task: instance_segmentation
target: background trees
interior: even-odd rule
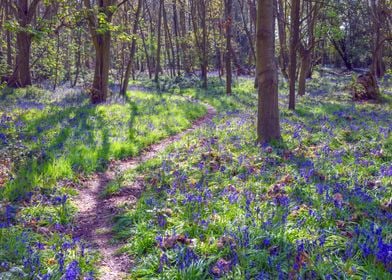
[[[46,21],[57,13],[58,3],[53,3],[47,2],[45,6],[38,9],[41,0],[35,0],[31,1],[25,0],[19,0],[15,1],[6,1],[4,4],[7,14],[10,13],[14,16],[14,22],[7,22],[10,24],[9,28],[13,30],[15,37],[15,56],[12,75],[8,78],[8,85],[12,87],[23,87],[31,85],[30,62],[32,41],[34,36],[39,36],[39,32],[44,32]],[[7,38],[8,43],[10,39],[11,38]]]
[[[125,91],[130,79],[143,74],[155,79],[164,74],[172,77],[195,75],[200,77],[202,86],[208,88],[208,75],[218,76],[227,80],[227,92],[230,93],[231,77],[238,75],[254,75],[256,67],[255,39],[256,35],[256,0],[250,0],[142,0],[107,0],[103,1],[87,0],[52,0],[48,1],[32,0],[1,0],[0,13],[2,20],[0,26],[0,75],[12,86],[26,86],[32,83],[48,83],[54,87],[66,83],[71,86],[85,85],[91,88],[92,102],[103,102],[109,93],[109,87]],[[280,71],[283,77],[290,80],[291,105],[293,109],[296,95],[304,95],[306,88],[306,79],[311,77],[312,70],[315,66],[322,65],[351,69],[368,68],[380,78],[391,65],[391,0],[374,1],[332,0],[315,1],[311,0],[275,0],[278,41],[276,47]]]

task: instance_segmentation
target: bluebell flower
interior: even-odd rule
[[[64,277],[67,280],[75,280],[79,278],[80,274],[80,270],[79,263],[75,260],[74,260],[67,266]]]
[[[56,254],[56,258],[58,262],[59,266],[59,271],[62,272],[64,271],[64,263],[65,259],[64,258],[64,254],[61,252],[60,252]]]
[[[164,215],[160,214],[159,213],[157,220],[158,218],[158,223],[159,227],[163,227],[162,228],[166,226],[167,223],[166,218]]]
[[[167,266],[171,265],[170,264],[169,260],[166,254],[164,253],[163,252],[160,258],[159,266],[158,271],[160,273],[162,272],[164,267]]]

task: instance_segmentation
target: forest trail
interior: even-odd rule
[[[122,160],[112,161],[105,172],[101,173],[96,173],[81,183],[79,194],[73,201],[78,208],[75,221],[76,227],[74,231],[74,236],[80,238],[88,243],[101,254],[100,271],[100,278],[106,280],[116,280],[124,278],[132,265],[132,261],[128,256],[116,254],[121,245],[113,243],[111,230],[113,225],[113,218],[117,213],[117,206],[125,201],[130,205],[135,205],[143,190],[143,184],[141,179],[138,179],[125,189],[122,189],[119,194],[106,198],[101,195],[110,182],[116,179],[117,174],[120,174],[126,170],[133,169],[142,163],[154,157],[173,143],[180,140],[185,135],[199,128],[213,119],[217,112],[215,108],[208,104],[199,102],[207,108],[207,113],[202,117],[195,121],[190,128],[178,134],[169,137],[159,142],[148,147],[138,156]]]

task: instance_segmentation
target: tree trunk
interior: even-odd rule
[[[352,63],[349,54],[347,53],[346,46],[346,42],[345,44],[344,40],[340,40],[339,42],[333,39],[331,39],[331,42],[337,52],[341,58],[344,63],[347,70],[350,71],[353,69]]]
[[[173,10],[173,24],[175,40],[176,49],[177,75],[179,76],[181,75],[180,64],[180,50],[179,39],[178,22],[177,9],[177,5],[176,0],[173,0],[172,4]]]
[[[278,31],[280,47],[279,62],[281,71],[283,75],[286,79],[289,79],[287,68],[289,60],[287,46],[286,25],[286,20],[285,11],[284,7],[283,0],[278,0],[277,10],[278,12],[277,14],[278,18],[277,23],[278,21]]]
[[[165,46],[167,54],[169,66],[171,77],[174,77],[176,74],[176,59],[174,46],[168,23],[167,15],[166,10],[164,4],[162,8],[162,13],[165,36]]]
[[[75,76],[73,81],[71,85],[71,87],[75,87],[78,81],[81,65],[81,47],[80,47],[78,48],[77,49],[75,55]],[[82,45],[82,30],[78,30],[77,33],[77,44],[80,46]]]
[[[372,56],[371,71],[373,75],[379,78],[383,77],[385,73],[385,66],[383,62],[383,49],[385,32],[383,31],[384,29],[388,30],[388,24],[384,28],[385,23],[388,23],[388,17],[384,11],[387,9],[387,4],[385,0],[375,1],[377,0],[369,0],[369,9],[371,13],[372,25],[373,33]]]
[[[134,36],[131,43],[130,57],[127,63],[126,70],[124,75],[123,82],[121,87],[120,94],[125,95],[128,88],[129,82],[130,77],[133,66],[134,57],[136,52],[136,39]],[[142,5],[142,0],[138,0],[138,4],[135,16],[135,19],[132,32],[135,37],[135,35],[139,27],[139,21]]]
[[[14,1],[16,5],[14,6],[15,16],[21,29],[17,32],[16,41],[16,56],[15,65],[12,76],[8,80],[8,86],[13,87],[25,87],[31,85],[30,62],[31,46],[32,40],[32,36],[29,32],[25,30],[32,22],[38,6],[41,0],[33,0],[30,4],[28,0],[17,0],[19,1]],[[47,14],[48,9],[43,13]]]
[[[256,42],[257,60],[258,100],[258,120],[257,125],[258,143],[265,143],[275,139],[280,139],[279,107],[278,106],[278,81],[277,68],[275,58],[275,51],[274,8],[274,0],[258,0],[257,19],[257,38]]]
[[[8,81],[8,86],[13,87],[25,87],[31,85],[30,62],[31,45],[32,39],[30,34],[23,31],[17,32],[16,49],[17,47],[16,57],[16,64],[12,75]]]
[[[93,104],[105,102],[108,96],[109,73],[110,65],[110,56],[111,34],[109,30],[103,34],[97,34],[94,44],[96,53],[95,60],[95,69],[93,83],[91,93],[91,100]]]
[[[290,53],[289,76],[289,109],[295,110],[295,97],[296,99],[295,92],[296,79],[297,59],[297,54],[299,39],[299,35],[300,13],[300,0],[291,0],[291,36]]]
[[[101,14],[105,15],[105,20],[102,22],[98,16],[94,14],[94,10],[90,0],[84,0],[84,4],[89,11],[87,18],[91,35],[95,50],[95,68],[93,82],[91,90],[91,102],[94,104],[105,102],[108,96],[109,88],[108,90],[109,80],[110,61],[111,39],[111,30],[105,25],[111,22],[115,11],[111,10],[116,3],[116,1],[97,1],[98,8]]]
[[[384,76],[385,72],[385,67],[383,62],[383,58],[382,45],[381,46],[375,49],[372,54],[372,59],[371,70],[374,75],[378,78],[382,78]]]
[[[244,12],[244,2],[241,1],[243,0],[238,0],[238,2],[240,6],[241,16],[244,27],[244,30],[246,34],[248,39],[251,52],[250,56],[249,57],[249,63],[250,65],[253,57],[254,61],[256,60],[256,56],[254,44],[254,37],[247,25],[246,19]],[[251,18],[250,20],[250,24],[252,24]]]
[[[311,62],[311,50],[303,50],[305,51],[301,52],[301,64],[299,76],[299,80],[298,93],[300,96],[304,96],[305,95],[306,85],[306,80],[309,74],[309,70]]]
[[[150,79],[152,79],[152,65],[149,53],[148,52],[148,48],[146,43],[146,39],[145,38],[144,33],[140,26],[139,27],[141,36],[144,50],[146,58],[147,70],[148,70],[149,78]]]
[[[182,62],[184,70],[186,75],[189,75],[191,71],[191,66],[189,56],[187,51],[189,47],[186,40],[187,33],[186,26],[186,20],[185,1],[183,0],[179,0],[180,6],[179,16],[180,22],[181,42],[181,47],[182,53],[181,51],[182,57]]]
[[[159,79],[160,65],[161,47],[161,29],[162,15],[162,10],[163,0],[160,0],[159,4],[158,19],[158,26],[157,24],[158,31],[157,44],[156,61],[155,76],[154,80],[157,84]]]
[[[59,76],[59,63],[60,43],[60,36],[59,32],[55,35],[57,35],[56,42],[57,47],[56,50],[56,54],[55,71],[55,78],[53,86],[53,90],[56,90]]]
[[[201,75],[203,83],[202,86],[205,89],[209,88],[208,87],[208,76],[207,78],[208,72],[208,59],[207,38],[207,30],[206,15],[207,13],[206,0],[197,0],[200,1],[199,8],[200,6],[200,12],[201,18],[200,18],[202,26],[202,56]]]
[[[367,73],[359,76],[358,77],[356,83],[352,85],[351,92],[354,100],[379,100],[381,99],[381,95],[377,80],[374,74],[370,72]]]
[[[7,50],[7,64],[10,70],[11,68],[12,70],[12,48],[11,44],[12,40],[11,35],[11,33],[7,28],[6,32]],[[7,20],[10,20],[12,18],[10,14],[10,12],[9,5],[10,5],[8,1],[6,1],[6,16]]]
[[[226,9],[226,93],[227,95],[231,95],[232,91],[232,81],[231,50],[231,35],[232,15],[232,0],[226,0],[225,11]]]

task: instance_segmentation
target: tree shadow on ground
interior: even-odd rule
[[[63,110],[59,109],[32,120],[25,122],[28,132],[23,136],[32,139],[37,139],[38,143],[33,150],[29,151],[28,156],[18,168],[14,177],[8,182],[0,195],[12,201],[25,198],[28,193],[36,188],[51,188],[58,180],[72,178],[79,173],[88,173],[97,170],[104,170],[111,156],[110,132],[107,121],[100,110],[96,107],[90,105],[86,105],[81,107],[70,107]],[[130,111],[131,116],[129,126],[131,129],[134,119],[134,110]]]

